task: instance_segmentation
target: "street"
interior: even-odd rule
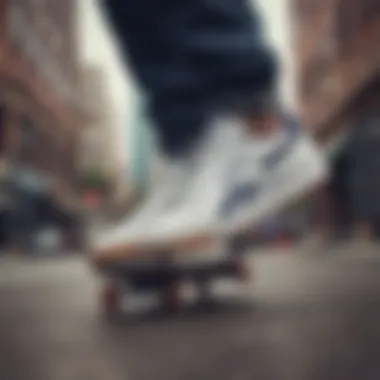
[[[42,260],[2,259],[0,266],[0,379],[5,380],[217,380],[378,380],[380,376],[380,296],[380,260],[374,255],[360,255],[349,257],[329,255],[304,256],[278,253],[253,257],[255,273],[252,283],[243,290],[231,284],[219,284],[216,289],[216,304],[212,310],[202,310],[190,305],[176,315],[162,315],[153,311],[118,326],[107,325],[98,315],[96,300],[97,279],[83,258],[48,259]]]

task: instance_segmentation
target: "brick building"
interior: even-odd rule
[[[347,183],[349,165],[343,159],[346,146],[344,142],[354,133],[362,133],[370,125],[380,128],[379,120],[380,112],[380,51],[378,47],[380,36],[380,0],[292,0],[292,11],[294,30],[294,48],[298,87],[298,95],[300,111],[305,125],[319,138],[321,142],[339,146],[335,151],[333,163],[334,179],[320,194],[321,204],[328,207],[320,207],[322,220],[327,221],[331,225],[331,218],[340,215],[341,220],[345,221],[356,216],[346,214],[348,209],[352,212],[352,197],[342,187],[342,183]],[[337,196],[332,196],[338,187]],[[332,209],[340,212],[331,213]],[[340,143],[334,144],[335,140]]]
[[[368,107],[373,107],[379,97],[380,88],[377,83],[379,75],[380,63],[380,51],[377,46],[380,36],[380,2],[376,0],[293,0],[294,36],[295,57],[298,76],[298,94],[301,113],[306,124],[319,136],[323,138],[331,137],[336,130],[350,123],[363,112],[367,112]]]
[[[0,0],[0,157],[4,160],[28,166],[48,175],[53,173],[66,181],[68,185],[72,184],[75,176],[75,160],[78,131],[83,123],[83,116],[76,89],[77,85],[75,11],[75,0]]]

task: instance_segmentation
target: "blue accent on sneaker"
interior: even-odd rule
[[[289,124],[286,128],[286,133],[283,141],[280,142],[272,151],[265,155],[262,159],[263,167],[268,170],[274,170],[291,151],[300,137],[299,129],[293,124]]]
[[[255,198],[260,191],[261,187],[260,183],[257,181],[247,182],[241,183],[234,187],[229,193],[226,199],[221,206],[219,214],[221,218],[226,218],[231,217],[239,205],[243,203],[251,203]]]
[[[227,174],[228,178],[225,183],[233,184],[232,185],[225,199],[221,205],[219,214],[221,218],[228,218],[233,216],[234,212],[240,208],[242,204],[252,204],[260,193],[262,186],[261,180],[257,178],[250,181],[241,182],[234,176],[238,175],[238,169],[242,164],[247,166],[246,162],[242,163],[241,159],[234,162]],[[286,118],[284,121],[286,133],[284,138],[273,150],[268,153],[260,160],[264,171],[270,171],[275,170],[284,159],[293,149],[301,135],[298,123],[294,119]]]

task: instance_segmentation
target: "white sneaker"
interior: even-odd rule
[[[177,165],[176,169],[167,177],[167,185],[153,197],[131,223],[134,227],[124,223],[98,245],[98,250],[105,259],[124,257],[149,249],[192,250],[202,250],[220,244],[221,238],[228,237],[250,226],[254,226],[269,214],[277,212],[289,203],[311,190],[326,177],[326,167],[316,146],[296,128],[281,128],[279,132],[268,138],[259,138],[249,133],[243,122],[236,118],[225,118],[214,123],[198,148],[185,160]]]
[[[178,217],[180,210],[187,210],[186,205],[190,205],[190,199],[198,185],[197,179],[200,173],[204,174],[205,156],[216,154],[220,156],[219,150],[227,144],[230,148],[242,144],[244,136],[241,128],[236,128],[235,122],[226,119],[218,123],[217,133],[213,132],[207,137],[202,145],[188,156],[169,164],[165,179],[160,187],[154,190],[141,207],[132,217],[128,217],[115,228],[101,236],[93,242],[92,249],[95,255],[94,261],[100,264],[134,256],[146,251],[169,248],[173,248],[173,237],[178,238],[182,244],[183,233],[176,236],[170,236],[170,227],[172,223],[176,224],[182,220],[182,214]],[[198,204],[192,212],[198,213]],[[167,238],[169,239],[169,247],[164,243]],[[215,188],[213,185],[210,189],[212,194]],[[227,152],[234,151],[236,149],[227,149]],[[187,212],[186,219],[190,216]],[[210,172],[213,173],[213,167]],[[182,226],[181,222],[178,226]]]
[[[173,212],[161,214],[159,226],[152,231],[153,239],[160,246],[176,250],[201,250],[219,243],[221,239],[231,236],[249,227],[253,227],[269,214],[278,212],[289,203],[311,191],[326,178],[327,168],[316,145],[296,127],[281,128],[279,132],[268,138],[258,138],[249,133],[241,121],[235,119],[215,124],[199,153],[197,174],[192,178],[191,195],[181,207]],[[243,139],[242,134],[243,129],[247,131]]]
[[[180,162],[170,163],[167,168],[165,176],[165,181],[161,181],[160,185],[151,192],[136,211],[117,224],[117,226],[96,237],[92,242],[92,250],[95,256],[94,260],[100,263],[112,261],[128,257],[146,248],[150,247],[150,233],[155,227],[160,215],[165,209],[167,202],[172,202],[174,198],[178,193],[177,188],[182,182],[182,178],[187,175],[186,162]]]
[[[265,218],[281,211],[290,204],[296,203],[299,199],[309,194],[326,180],[328,173],[327,165],[320,150],[311,138],[296,130],[283,129],[262,144],[261,149],[257,147],[257,141],[253,141],[247,144],[247,154],[245,164],[243,156],[241,163],[241,167],[237,168],[229,185],[229,190],[219,210],[220,224],[222,233],[227,236],[257,225]],[[255,163],[249,171],[250,162],[249,158]]]

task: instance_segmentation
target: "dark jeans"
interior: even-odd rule
[[[167,153],[178,154],[198,138],[209,118],[220,112],[231,112],[250,107],[264,95],[272,94],[276,73],[276,62],[273,55],[264,45],[260,30],[260,22],[257,16],[251,12],[249,0],[104,0],[105,9],[110,18],[120,42],[123,51],[128,58],[132,68],[150,100],[150,107],[162,146]]]

